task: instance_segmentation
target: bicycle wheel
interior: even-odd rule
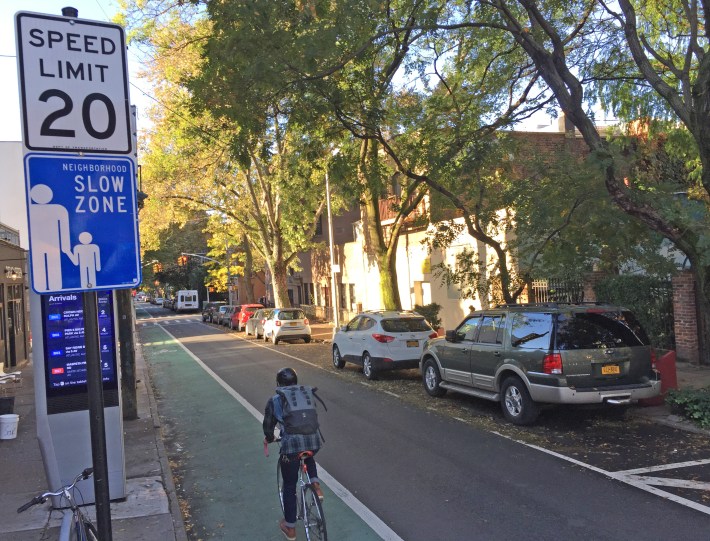
[[[277,471],[277,486],[279,501],[281,507],[282,513],[284,512],[283,493],[283,480],[280,466],[281,462],[279,458],[276,465]]]
[[[97,530],[92,523],[85,519],[84,522],[86,538],[86,541],[99,541],[98,534]]]
[[[325,520],[322,505],[317,495],[313,489],[311,484],[304,486],[303,493],[303,519],[306,535],[308,541],[327,541],[327,534]]]
[[[98,534],[96,529],[92,523],[82,515],[80,513],[79,516],[75,517],[75,541],[98,541]]]

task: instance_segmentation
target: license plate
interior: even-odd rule
[[[602,375],[609,375],[620,374],[620,369],[619,365],[605,365],[601,367],[601,371]]]
[[[419,341],[417,340],[408,340],[407,343],[407,347],[418,347],[419,345]]]
[[[297,326],[297,322],[291,322],[290,321],[289,326]]]

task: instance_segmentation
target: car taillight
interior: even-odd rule
[[[385,335],[381,334],[375,333],[371,335],[375,340],[381,343],[387,343],[391,342],[395,340],[394,336]]]
[[[432,332],[428,337],[429,339],[433,339],[438,337],[438,333],[436,332]]]
[[[309,322],[307,318],[304,318],[303,323],[305,325],[309,325]]]
[[[652,369],[657,369],[657,357],[656,352],[654,348],[650,348],[650,353]]]
[[[560,353],[553,353],[545,356],[543,360],[543,372],[547,374],[563,374],[562,365],[562,359]]]
[[[280,320],[275,320],[275,326],[281,326],[282,324]]]

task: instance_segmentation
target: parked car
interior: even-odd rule
[[[243,304],[240,308],[239,312],[233,315],[233,328],[237,328],[238,331],[241,331],[245,328],[247,321],[252,314],[258,309],[264,308],[263,304]]]
[[[203,307],[202,312],[202,322],[212,322],[213,315],[219,308],[221,306],[225,305],[224,301],[217,301],[213,302],[206,302]]]
[[[379,372],[386,370],[417,368],[424,344],[429,339],[438,336],[423,316],[415,312],[405,311],[366,311],[357,315],[346,325],[334,330],[332,345],[332,356],[334,367],[341,369],[349,362],[362,366],[364,375],[370,380],[376,379]]]
[[[265,342],[271,339],[276,346],[280,340],[285,340],[289,341],[298,339],[302,339],[306,343],[311,342],[311,328],[309,322],[301,308],[274,308],[266,320],[263,325],[263,337]]]
[[[161,297],[155,297],[154,300],[153,304],[155,304],[162,307],[164,299]]]
[[[240,305],[231,305],[228,309],[223,316],[222,321],[222,325],[230,328],[230,329],[234,328],[233,323],[232,317],[239,312]]]
[[[142,292],[140,292],[136,294],[136,301],[139,302],[145,302],[147,301],[147,297],[146,293]]]
[[[544,304],[510,305],[470,313],[456,329],[447,331],[445,337],[427,342],[421,357],[420,366],[425,391],[432,396],[442,396],[448,390],[500,402],[505,419],[515,424],[525,425],[535,422],[542,403],[569,404],[603,403],[613,405],[629,404],[638,399],[656,397],[660,392],[660,379],[654,368],[654,356],[648,338],[633,314],[629,310],[613,305],[548,303]]]
[[[245,325],[245,331],[246,335],[254,335],[257,339],[263,336],[264,323],[271,313],[273,309],[265,308],[258,309],[250,316]]]
[[[215,311],[213,315],[212,322],[218,325],[222,325],[223,320],[228,311],[233,306],[229,305],[222,305]]]

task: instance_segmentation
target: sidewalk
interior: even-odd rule
[[[695,424],[680,416],[676,415],[672,412],[670,407],[664,404],[660,406],[642,407],[637,407],[632,410],[634,415],[644,417],[661,424],[697,433],[710,435],[710,430],[701,429]],[[676,373],[678,389],[685,390],[708,388],[710,389],[710,366],[705,366],[695,365],[685,362],[676,362]]]
[[[160,424],[142,353],[139,347],[136,356],[138,419],[124,422],[127,495],[125,501],[111,503],[112,536],[114,541],[186,541],[187,539],[166,455],[160,435]],[[36,434],[33,371],[31,362],[21,369],[23,378],[22,385],[16,389],[14,411],[20,418],[16,439],[0,441],[0,541],[40,541],[57,539],[62,512],[52,510],[49,503],[35,506],[20,515],[15,510],[37,494],[48,490],[44,469]],[[93,505],[86,509],[93,519]]]

